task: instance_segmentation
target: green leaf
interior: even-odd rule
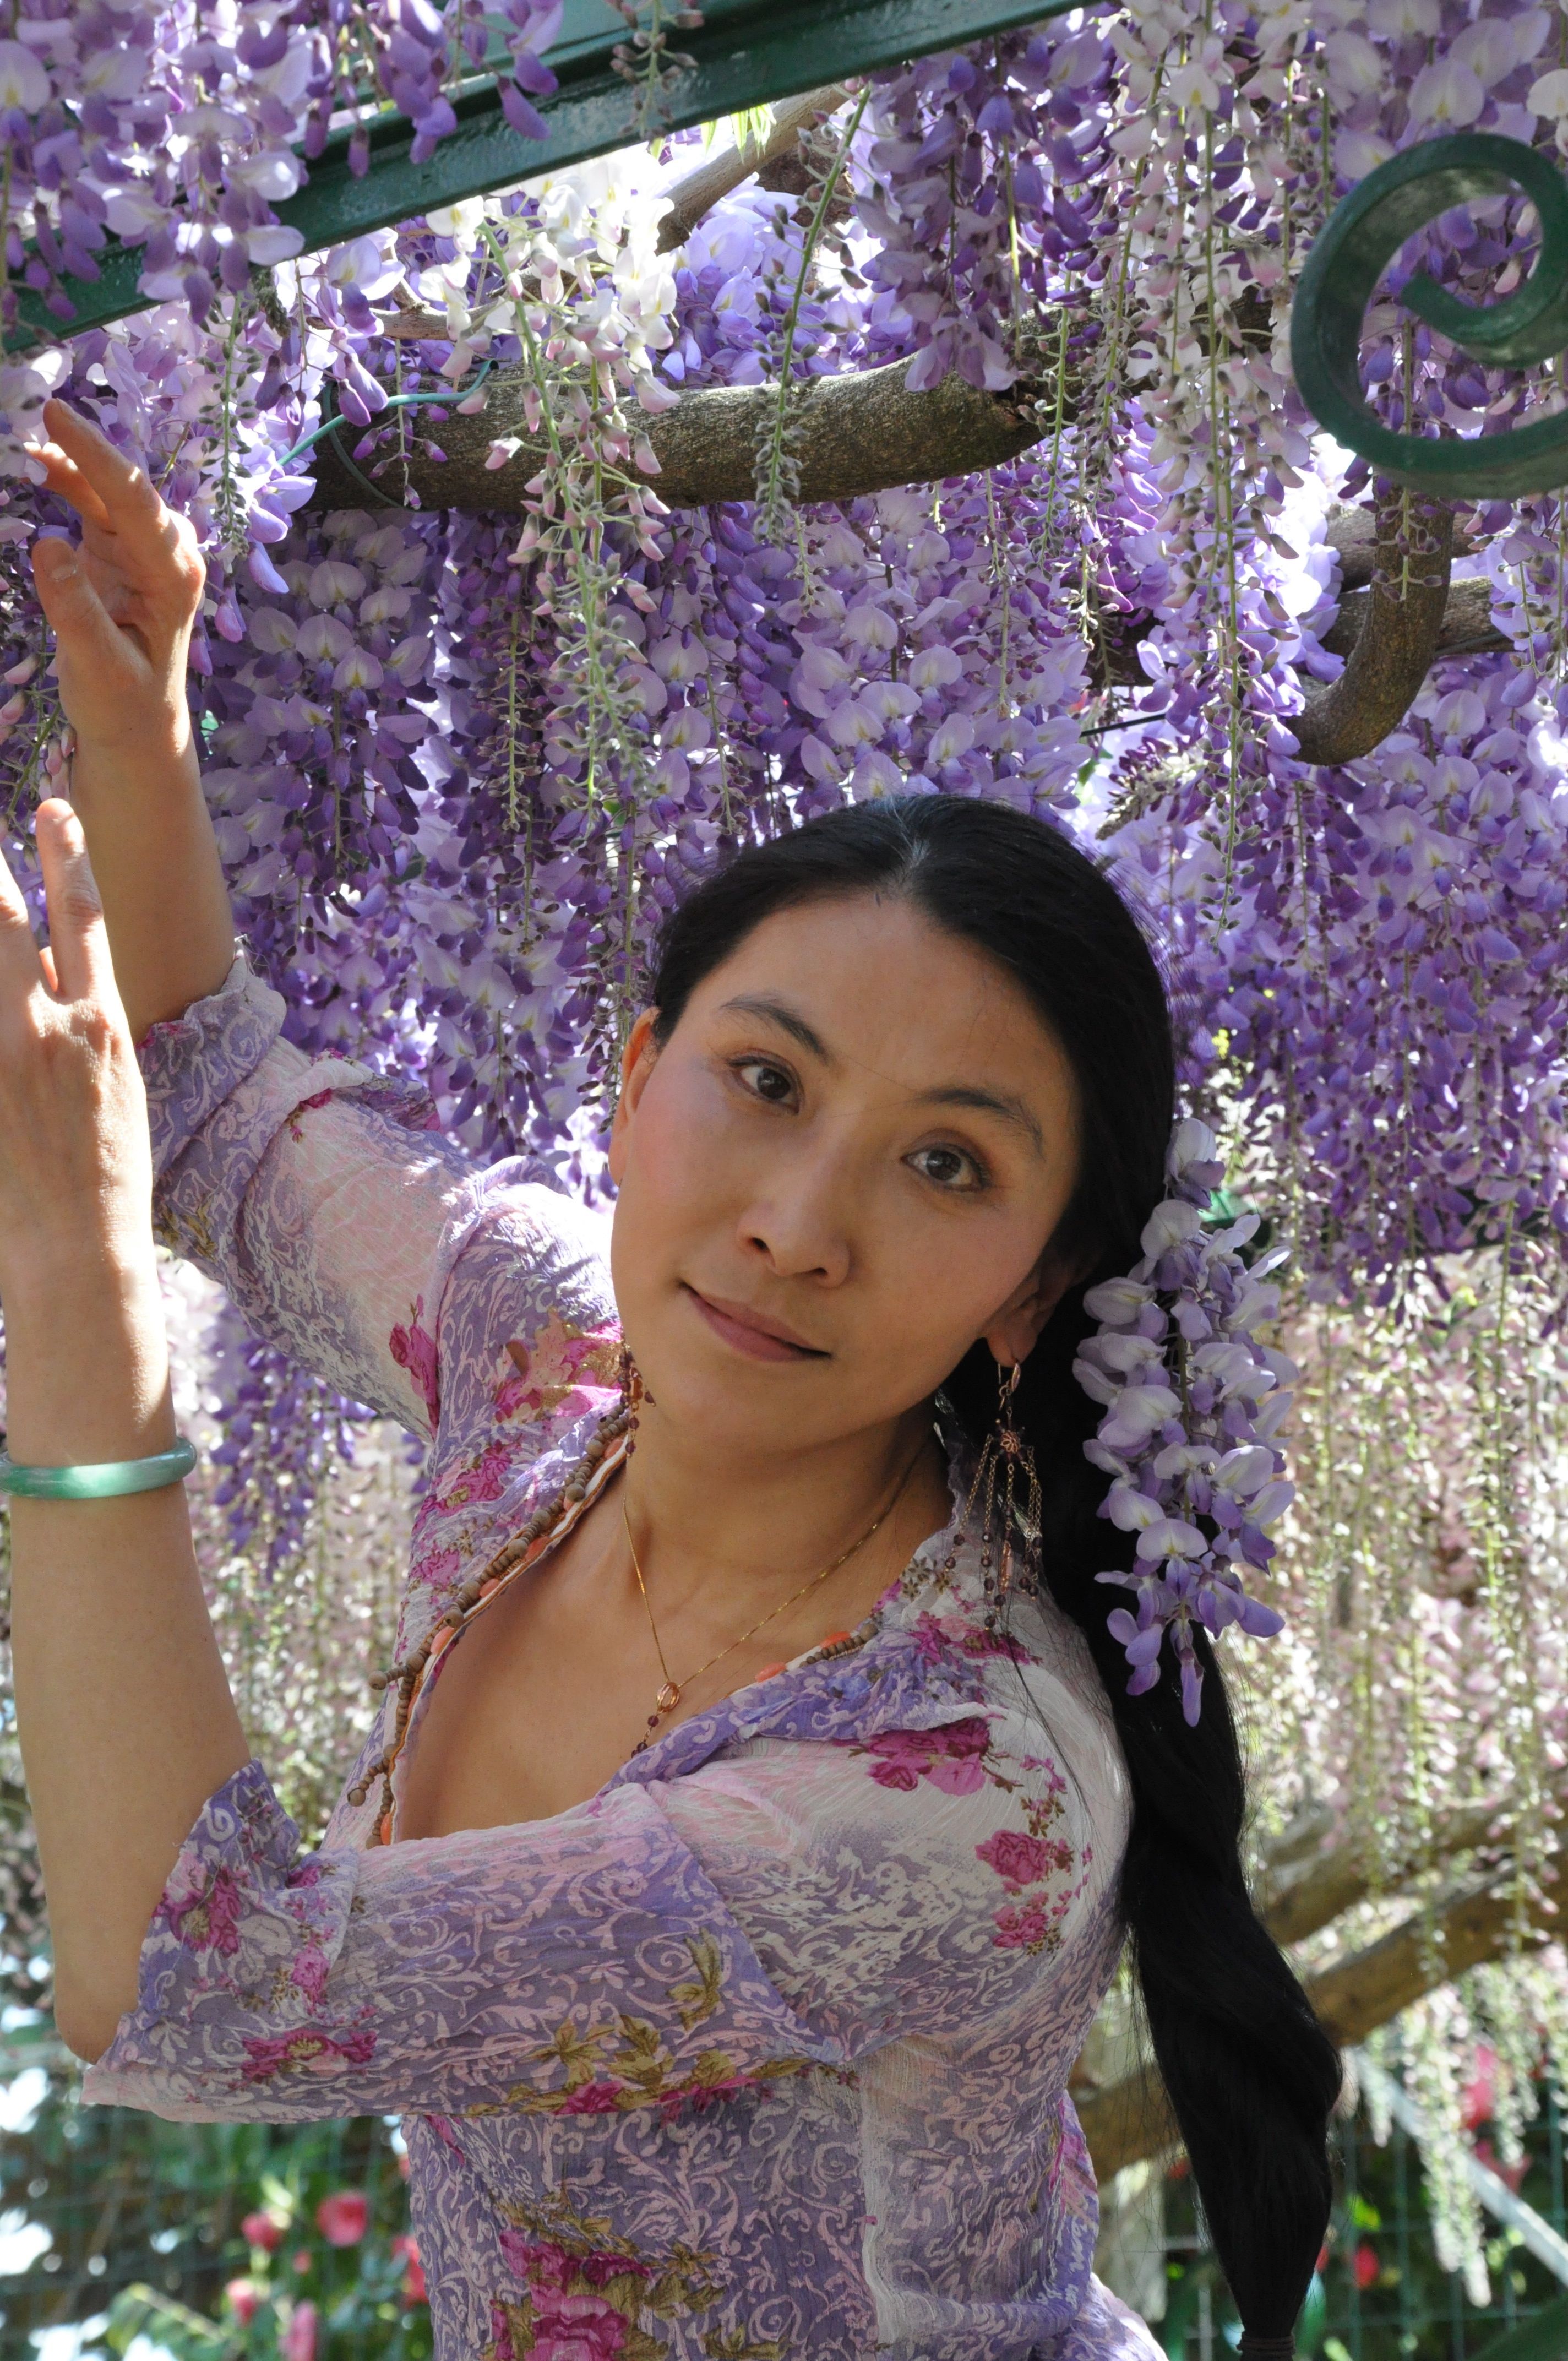
[[[1483,2346],[1473,2361],[1560,2361],[1568,2348],[1568,2296],[1544,2308],[1533,2318]]]

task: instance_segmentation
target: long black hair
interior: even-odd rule
[[[1130,1778],[1134,1813],[1119,1891],[1157,2059],[1191,2162],[1213,2240],[1250,2340],[1288,2336],[1309,2284],[1332,2203],[1326,2124],[1341,2081],[1337,2057],[1288,1965],[1253,1910],[1239,1858],[1245,1798],[1242,1757],[1222,1676],[1201,1636],[1202,1709],[1195,1729],[1185,1723],[1174,1676],[1130,1698],[1123,1653],[1105,1628],[1110,1594],[1094,1576],[1130,1559],[1134,1542],[1099,1516],[1106,1482],[1082,1455],[1101,1412],[1072,1377],[1073,1360],[1088,1331],[1084,1289],[1136,1261],[1142,1227],[1161,1196],[1176,1085],[1172,1027],[1162,979],[1143,932],[1106,876],[1056,828],[997,804],[930,794],[885,798],[844,808],[744,850],[698,885],[664,923],[652,981],[656,1039],[667,1039],[693,992],[768,916],[793,906],[873,891],[902,895],[948,934],[979,947],[1014,976],[1065,1053],[1077,1083],[1080,1169],[1052,1246],[1084,1278],[1063,1299],[1025,1362],[1014,1408],[1035,1452],[1044,1495],[1044,1575],[1054,1600],[1082,1629],[1111,1702]],[[945,1382],[944,1392],[978,1444],[995,1411],[995,1365],[981,1341]]]

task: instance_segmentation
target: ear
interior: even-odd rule
[[[657,1016],[656,1008],[642,1009],[633,1023],[621,1055],[620,1084],[611,1127],[608,1161],[611,1179],[619,1185],[624,1173],[629,1127],[659,1053],[653,1030]]]
[[[1025,1359],[1066,1292],[1088,1273],[1070,1261],[1047,1250],[1036,1269],[995,1316],[982,1336],[988,1349],[999,1363],[1011,1366]]]

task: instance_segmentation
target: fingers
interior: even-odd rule
[[[91,581],[78,552],[63,539],[51,535],[36,538],[30,554],[33,575],[45,617],[62,646],[78,665],[93,667],[100,682],[113,682],[126,675],[127,653],[125,638]]]
[[[162,517],[163,505],[145,469],[132,462],[82,415],[60,400],[52,398],[44,404],[44,420],[54,443],[71,472],[72,481],[90,490],[103,509],[105,520],[116,532],[144,533]],[[46,445],[38,454],[49,465]]]
[[[48,489],[66,500],[86,523],[102,530],[108,527],[108,512],[104,501],[71,457],[57,445],[50,443],[28,446],[27,456],[44,466]]]
[[[51,486],[82,515],[85,551],[102,572],[107,566],[143,604],[142,622],[165,653],[180,645],[198,609],[206,574],[192,522],[166,507],[147,472],[118,451],[98,429],[64,403],[53,399],[44,405],[44,418],[56,441],[35,448]]]
[[[47,896],[51,950],[59,993],[67,999],[87,1000],[111,1010],[118,1004],[101,901],[79,819],[70,805],[59,798],[40,802],[36,817],[36,837]]]

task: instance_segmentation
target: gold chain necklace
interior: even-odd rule
[[[924,1441],[902,1477],[891,1499],[872,1523],[839,1556],[678,1684],[671,1675],[657,1629],[631,1531],[624,1489],[622,1493],[623,1521],[634,1571],[663,1677],[643,1735],[632,1752],[637,1754],[646,1749],[658,1728],[678,1704],[684,1690],[835,1573],[871,1541],[898,1504],[925,1448]]]

